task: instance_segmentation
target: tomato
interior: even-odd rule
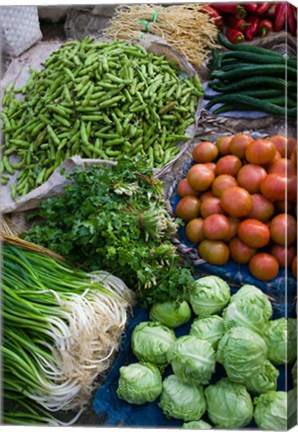
[[[239,225],[238,230],[238,235],[241,240],[249,246],[253,248],[259,248],[263,247],[269,243],[270,239],[270,232],[268,227],[263,223],[255,219],[247,219],[242,221]]]
[[[282,201],[275,201],[274,204],[275,208],[278,213],[292,213],[294,210],[294,204],[295,203],[284,200],[280,200]]]
[[[204,238],[203,229],[203,219],[201,218],[194,218],[187,223],[185,230],[187,239],[191,242],[196,243],[200,243]]]
[[[218,149],[214,143],[207,141],[198,144],[193,148],[192,152],[192,156],[194,160],[198,163],[204,163],[211,162],[217,157],[218,153]]]
[[[245,189],[250,193],[255,193],[259,192],[259,188],[261,180],[265,178],[267,174],[265,169],[258,165],[251,164],[247,164],[242,166],[239,171],[237,175],[237,180],[239,185]]]
[[[236,156],[232,155],[228,155],[220,158],[216,164],[215,174],[217,175],[226,174],[236,177],[238,172],[241,168],[242,164],[241,160]]]
[[[229,257],[229,249],[227,245],[223,241],[217,240],[212,240],[204,239],[199,245],[198,250],[199,256],[208,262],[214,265],[224,265],[228,261]]]
[[[177,190],[179,196],[182,197],[189,195],[198,196],[199,196],[199,192],[190,186],[186,177],[178,183]]]
[[[293,202],[297,202],[297,176],[295,176],[289,175],[287,179],[287,196],[289,201]]]
[[[280,267],[291,267],[291,266],[296,254],[296,250],[294,246],[293,245],[286,248],[285,246],[279,245],[273,245],[270,251],[271,254],[276,258],[278,262]]]
[[[191,196],[184,196],[178,203],[176,207],[176,216],[187,222],[194,218],[195,218],[199,215],[200,207],[200,201],[197,197]]]
[[[277,150],[273,142],[265,139],[257,139],[248,144],[246,148],[246,159],[249,163],[259,165],[269,163],[273,160],[276,155]]]
[[[222,209],[220,199],[215,197],[210,197],[202,202],[200,212],[201,210],[201,215],[204,219],[205,218],[213,214],[225,214],[224,210]]]
[[[215,144],[218,149],[218,150],[221,155],[225,155],[230,154],[229,148],[230,146],[231,141],[233,137],[234,136],[222,136],[217,140]]]
[[[285,213],[277,215],[273,218],[270,224],[270,232],[272,240],[277,244],[285,246],[285,245],[290,246],[295,242],[297,233],[297,228],[296,219],[291,215]]]
[[[222,174],[215,178],[212,184],[212,191],[215,196],[219,198],[226,189],[233,186],[238,186],[238,184],[236,180],[233,176],[226,174]]]
[[[215,173],[216,165],[216,163],[212,162],[207,162],[209,163],[205,163],[204,165],[209,168]]]
[[[279,135],[276,135],[269,137],[269,140],[274,143],[275,146],[278,152],[280,153],[281,157],[286,157],[287,138],[285,136]]]
[[[229,247],[231,258],[236,262],[240,264],[247,264],[255,253],[258,251],[254,248],[250,247],[245,243],[238,238],[240,237],[234,237],[229,243]]]
[[[297,167],[297,147],[295,147],[292,152],[290,158],[290,159],[294,165],[296,169]]]
[[[274,279],[277,275],[279,270],[279,266],[278,262],[275,257],[267,253],[258,253],[252,257],[249,263],[249,270],[254,277],[260,280],[266,281]]]
[[[227,217],[221,214],[212,214],[204,219],[203,226],[203,233],[205,237],[206,238],[212,240],[223,240],[230,232],[230,226],[229,221]]]
[[[253,205],[251,212],[248,214],[248,218],[256,219],[262,222],[264,222],[269,221],[272,217],[275,211],[274,204],[269,200],[262,195],[260,194],[251,194]]]
[[[296,279],[297,277],[297,256],[295,256],[295,258],[293,260],[291,268],[293,274]]]
[[[229,215],[233,217],[239,218],[244,217],[248,215],[252,209],[253,204],[251,196],[245,189],[235,186],[236,187],[231,187],[225,190],[222,194],[220,200],[221,206],[225,212]]]
[[[246,148],[248,144],[254,140],[250,135],[243,133],[242,134],[238,134],[233,137],[230,143],[230,145],[229,149],[230,153],[240,158],[240,159],[244,159],[246,154]]]
[[[203,203],[206,199],[210,198],[214,198],[215,197],[212,191],[210,189],[209,191],[203,192],[200,196],[200,201]]]
[[[287,179],[284,175],[277,173],[271,173],[266,176],[260,183],[260,190],[263,195],[268,199],[275,201],[277,200],[279,201],[284,200],[286,195]]]
[[[267,172],[270,173],[279,173],[285,175],[296,175],[296,166],[290,159],[282,158],[272,163],[271,164],[268,168]]]
[[[195,189],[201,192],[206,191],[211,185],[215,177],[215,176],[214,172],[203,164],[194,164],[189,170],[187,174],[187,179],[190,185]]]
[[[281,159],[281,156],[279,152],[277,150],[275,156],[269,163],[263,164],[261,165],[264,167],[267,172],[269,168],[273,163],[275,163]]]
[[[288,137],[287,142],[287,154],[284,156],[290,158],[295,148],[297,148],[297,141],[295,137]]]
[[[240,223],[240,219],[228,216],[228,218],[230,226],[230,231],[228,235],[222,240],[227,243],[233,238],[237,235],[238,229]]]

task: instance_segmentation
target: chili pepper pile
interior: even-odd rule
[[[295,37],[297,33],[297,9],[292,5],[286,2],[260,2],[256,3],[246,3],[242,4],[234,3],[213,3],[210,5],[206,5],[206,10],[214,19],[215,24],[221,27],[225,27],[225,33],[230,42],[235,43],[240,43],[246,40],[251,41],[256,37],[265,37],[271,32],[278,32],[285,29]]]

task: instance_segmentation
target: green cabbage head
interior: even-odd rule
[[[154,401],[162,392],[162,378],[159,369],[155,366],[148,363],[144,364],[136,363],[120,367],[120,376],[116,393],[118,397],[132,404],[140,405],[145,403]]]
[[[221,363],[224,367],[228,376],[232,381],[242,383],[253,375],[259,373],[266,359],[267,349],[265,342],[258,334],[247,328],[243,327],[234,327],[227,331],[219,343],[217,353],[217,361]]]
[[[280,318],[268,322],[263,336],[267,346],[268,350],[268,358],[273,364],[278,365],[295,362],[296,357],[297,347],[297,320],[293,318]]]
[[[269,360],[266,360],[264,364],[261,367],[260,371],[250,377],[243,382],[248,391],[254,394],[258,394],[267,392],[272,390],[276,390],[277,386],[277,380],[279,375],[279,371],[275,368]]]
[[[220,313],[229,301],[231,294],[229,285],[222,279],[216,276],[205,276],[195,281],[195,285],[194,289],[190,292],[190,302],[192,307],[195,314],[202,318],[210,316],[214,314]]]
[[[167,355],[168,361],[171,365],[174,373],[184,381],[192,383],[193,382],[204,384],[208,383],[215,369],[215,364],[216,360],[215,356],[215,352],[210,343],[195,336],[187,335],[179,338],[170,346]]]
[[[208,423],[203,420],[198,420],[200,421],[194,421],[183,423],[182,428],[185,429],[194,429],[205,430],[212,429],[212,426]]]
[[[231,382],[228,378],[223,378],[211,386],[210,384],[205,390],[205,394],[207,405],[207,410],[208,416],[214,425],[220,428],[235,429],[239,429],[250,423],[253,417],[253,404],[250,396],[244,385]]]
[[[150,362],[157,365],[167,365],[167,352],[170,346],[176,339],[174,331],[165,326],[155,322],[142,322],[136,326],[132,334],[131,342],[132,350],[139,361]]]
[[[181,419],[186,422],[200,419],[206,410],[206,403],[202,386],[195,386],[189,383],[184,383],[180,378],[173,374],[164,379],[163,384],[163,390],[160,399],[159,406],[167,417]]]
[[[179,303],[172,302],[156,303],[151,307],[150,312],[150,319],[153,321],[158,322],[171,328],[176,328],[182,325],[190,320],[191,316],[191,310],[187,302],[185,301]]]
[[[206,340],[211,343],[214,349],[216,349],[220,340],[224,336],[225,330],[223,318],[217,315],[214,315],[206,318],[198,318],[194,320],[191,326],[190,334],[204,340]]]
[[[295,388],[291,390],[287,393],[288,408],[287,406],[288,414],[288,429],[290,429],[297,425],[297,388]]]
[[[255,408],[254,413],[254,419],[257,425],[260,429],[267,430],[287,430],[288,419],[287,410],[287,392],[279,391],[271,391],[262,394],[254,399]]]
[[[253,299],[255,304],[256,304],[263,309],[263,313],[266,320],[269,320],[272,315],[272,305],[267,295],[258,288],[252,285],[243,285],[235,294],[231,296],[230,303],[232,303],[241,299],[251,300]]]

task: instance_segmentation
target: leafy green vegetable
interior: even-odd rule
[[[142,322],[136,326],[132,334],[131,342],[132,350],[133,352],[140,361],[150,362],[157,365],[168,365],[167,357],[167,353],[170,346],[176,339],[174,331],[165,326],[155,322]]]
[[[277,380],[279,375],[279,371],[271,364],[269,360],[266,360],[264,364],[261,367],[260,371],[253,375],[244,382],[245,386],[249,392],[256,394],[264,393],[272,390],[276,390],[277,386]]]
[[[49,198],[42,202],[37,215],[42,217],[44,222],[33,226],[28,233],[23,236],[26,240],[48,247],[71,261],[78,262],[94,270],[104,269],[119,277],[132,289],[136,290],[144,304],[182,299],[194,285],[194,280],[189,269],[185,265],[171,242],[172,237],[178,227],[169,216],[163,194],[161,181],[153,177],[152,169],[141,160],[130,161],[126,159],[111,167],[104,165],[91,165],[84,170],[80,168],[74,170],[70,176],[71,184],[65,187],[63,195]]]
[[[212,426],[208,423],[203,420],[198,420],[200,421],[194,421],[183,423],[182,428],[185,429],[198,429],[205,430],[212,429]]]
[[[260,289],[252,285],[243,285],[235,294],[230,297],[230,303],[233,303],[239,300],[253,300],[255,304],[257,304],[263,311],[264,316],[266,320],[269,320],[272,314],[272,305],[267,295],[263,293]]]
[[[288,430],[289,430],[295,426],[297,426],[297,388],[294,388],[287,393],[288,404],[287,408],[288,412],[288,422],[287,426]]]
[[[254,413],[254,419],[258,427],[264,430],[287,430],[288,428],[287,398],[287,392],[280,391],[276,392],[274,391],[270,391],[262,394],[254,399],[255,408]]]
[[[206,403],[203,390],[203,387],[195,385],[184,383],[180,378],[175,375],[171,375],[163,380],[163,390],[160,399],[159,406],[166,416],[181,419],[187,422],[187,421],[200,420],[206,409]]]
[[[263,336],[267,346],[268,350],[268,358],[273,364],[278,365],[294,362],[296,358],[297,346],[297,320],[293,318],[280,318],[268,322]]]
[[[210,342],[214,349],[216,349],[220,340],[224,336],[225,330],[223,318],[217,315],[213,315],[213,316],[205,318],[200,319],[200,318],[194,320],[191,326],[190,335],[193,335],[199,338]]]
[[[215,352],[210,343],[195,336],[186,335],[179,338],[170,346],[167,355],[168,360],[171,364],[173,370],[176,375],[186,382],[204,384],[208,383],[215,369]]]
[[[195,287],[190,293],[190,302],[192,307],[194,311],[199,317],[203,318],[221,312],[224,307],[226,306],[229,301],[231,293],[228,284],[222,279],[216,276],[207,276],[200,278],[195,281]]]
[[[253,415],[253,404],[250,396],[244,385],[231,382],[228,378],[223,378],[211,386],[210,384],[205,390],[205,394],[207,406],[207,412],[210,419],[217,427],[226,429],[239,429],[245,426],[251,422]]]
[[[191,317],[191,311],[187,301],[180,302],[182,303],[172,302],[156,303],[151,307],[150,312],[150,318],[152,321],[156,321],[167,326],[171,328],[175,328],[189,321]]]
[[[247,328],[243,327],[234,327],[227,331],[219,343],[217,353],[217,361],[223,364],[227,374],[231,381],[242,383],[253,375],[259,373],[266,359],[267,349],[265,342],[258,334]]]
[[[131,365],[120,367],[120,376],[118,384],[117,393],[118,397],[132,404],[140,405],[145,403],[154,401],[162,392],[162,379],[158,368],[150,363],[143,364],[137,363],[132,363]]]

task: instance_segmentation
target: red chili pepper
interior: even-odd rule
[[[244,36],[242,32],[241,31],[229,28],[227,28],[226,33],[226,35],[229,41],[236,44],[244,41]]]
[[[244,7],[236,3],[212,3],[212,7],[216,10],[220,11],[221,12],[229,13],[235,15],[236,18],[241,19],[246,17],[247,13]]]
[[[272,21],[266,20],[268,19],[264,19],[260,21],[258,25],[258,32],[257,30],[258,36],[263,37],[267,36],[270,31],[272,30],[273,26],[271,22]]]
[[[259,15],[262,15],[266,13],[266,12],[269,8],[271,4],[269,3],[271,2],[264,2],[260,4],[257,9],[255,13]]]
[[[247,22],[243,19],[237,20],[235,17],[231,16],[227,16],[226,19],[226,21],[230,28],[231,28],[242,31],[244,30],[251,25],[251,24]]]
[[[242,5],[246,10],[247,11],[251,12],[255,12],[258,9],[259,5],[258,3],[246,3]]]
[[[209,14],[210,16],[210,17],[214,18],[214,24],[219,27],[222,27],[224,24],[222,16],[213,8],[209,5],[203,5],[202,9],[201,10],[204,14],[204,12]]]
[[[251,41],[256,35],[258,30],[259,18],[255,16],[250,16],[247,21],[251,24],[250,27],[247,28],[245,32],[245,36],[247,40]]]
[[[291,35],[296,36],[297,32],[297,23],[295,23],[295,20],[293,6],[289,4],[287,4],[287,17],[288,31],[289,31]]]
[[[287,4],[286,2],[282,2],[277,5],[275,18],[274,25],[274,31],[276,32],[280,31],[283,27],[285,23],[286,19],[287,11]]]

